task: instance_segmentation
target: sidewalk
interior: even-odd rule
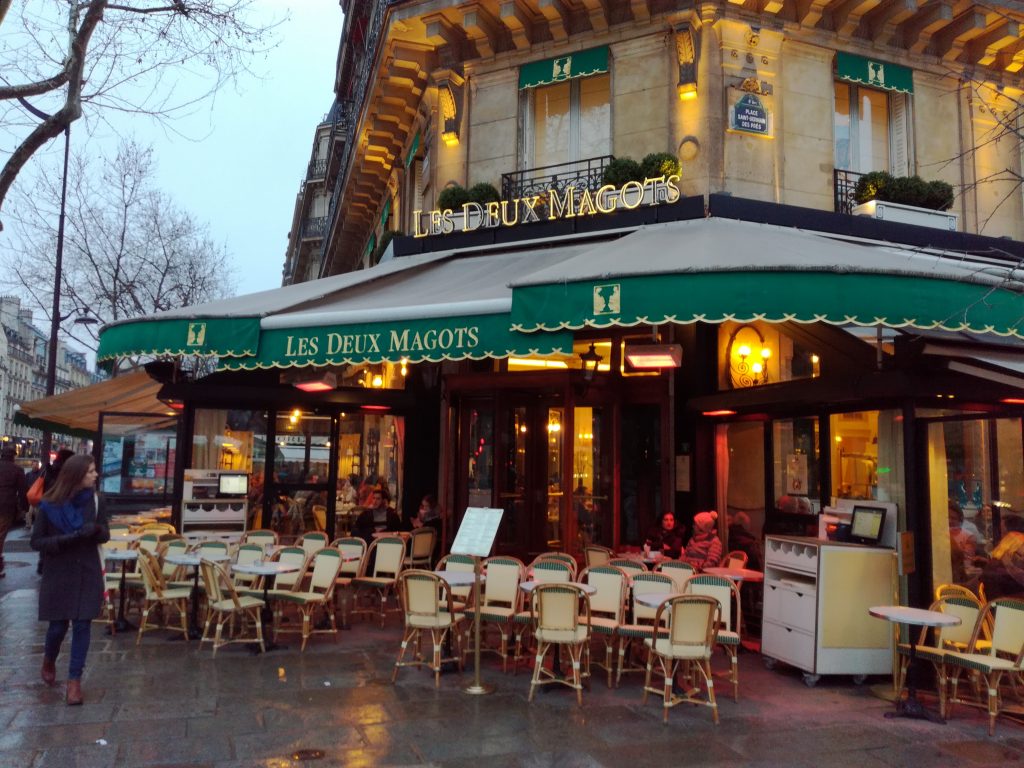
[[[756,653],[741,654],[740,702],[733,702],[725,680],[717,686],[721,724],[714,727],[709,710],[676,706],[663,726],[659,700],[642,706],[639,675],[625,675],[620,689],[610,691],[598,669],[579,709],[571,692],[555,691],[528,703],[529,675],[502,675],[496,655],[484,655],[483,679],[497,689],[490,695],[474,697],[462,692],[472,673],[444,675],[436,692],[429,672],[403,668],[396,685],[390,684],[391,666],[400,640],[397,614],[389,618],[386,629],[361,621],[336,644],[327,636],[315,636],[302,656],[294,639],[291,648],[255,657],[242,647],[226,646],[213,660],[210,648],[168,640],[170,633],[148,632],[139,648],[132,633],[111,638],[96,624],[83,687],[86,705],[69,709],[62,701],[62,687],[47,689],[38,678],[44,626],[36,621],[37,582],[34,553],[17,552],[27,533],[8,542],[8,576],[0,584],[0,768],[141,766],[237,768],[303,766],[618,766],[634,765],[846,767],[907,766],[999,766],[1024,764],[1024,728],[1001,718],[994,738],[987,737],[987,717],[979,710],[959,706],[948,725],[883,718],[891,706],[845,678],[825,678],[813,689],[804,686],[800,674],[781,665],[768,672]],[[321,759],[293,760],[296,750],[321,750]],[[66,680],[67,650],[58,661],[58,680]],[[715,655],[715,670],[726,670],[726,658]]]

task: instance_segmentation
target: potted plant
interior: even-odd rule
[[[857,204],[851,213],[885,220],[956,231],[958,227],[958,214],[946,212],[954,202],[953,188],[950,184],[940,181],[925,181],[918,176],[895,177],[885,171],[876,171],[860,176],[853,196]]]
[[[628,157],[620,157],[612,160],[605,169],[602,178],[603,184],[619,187],[630,181],[643,182],[645,177],[639,163]]]
[[[656,178],[661,176],[668,177],[672,175],[679,175],[681,172],[681,164],[679,160],[675,155],[664,152],[647,154],[640,163],[641,172],[645,178]]]

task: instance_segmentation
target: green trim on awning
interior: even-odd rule
[[[227,359],[220,362],[221,369],[242,370],[388,362],[398,362],[404,357],[410,362],[471,359],[502,358],[513,355],[529,355],[572,354],[572,333],[565,331],[541,334],[523,334],[510,330],[509,314],[501,313],[345,325],[263,330],[258,356],[248,359]]]
[[[719,322],[727,320],[781,322],[788,321],[966,331],[1024,338],[1024,294],[991,285],[905,275],[800,271],[748,271],[659,274],[513,288],[512,328],[524,332],[670,323]]]
[[[836,52],[836,75],[841,80],[858,83],[881,89],[913,94],[913,69],[888,62],[883,62],[844,52]]]
[[[368,240],[366,249],[364,255],[368,257],[371,255],[376,247],[377,240],[375,234],[371,234],[370,239]]]
[[[417,130],[406,156],[404,166],[408,168],[418,152],[421,140],[421,132]]]
[[[387,222],[390,217],[392,205],[392,201],[390,197],[385,201],[381,216],[381,224],[382,228],[386,229]]]
[[[225,318],[196,318],[155,319],[124,323],[108,327],[101,331],[97,360],[138,355],[198,355],[223,357],[252,355],[256,353],[260,333],[258,317]]]
[[[609,72],[609,49],[606,45],[548,59],[529,63],[521,66],[519,76],[519,89],[525,89],[592,75]]]
[[[12,420],[14,424],[62,435],[95,440],[97,436],[97,431],[70,427],[61,423],[39,418],[30,417],[20,411],[16,411]]]

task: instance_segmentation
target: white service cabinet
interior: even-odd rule
[[[246,498],[222,498],[218,496],[220,474],[238,474],[232,471],[186,469],[184,475],[181,522],[181,534],[188,539],[222,539],[236,542],[246,530],[248,504]]]
[[[778,659],[804,671],[804,682],[813,686],[822,674],[849,674],[861,679],[868,674],[891,674],[893,665],[893,631],[890,623],[870,617],[868,607],[896,603],[896,554],[892,549],[826,541],[806,537],[767,536],[765,547],[762,653],[770,669]]]

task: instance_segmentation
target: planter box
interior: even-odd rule
[[[866,216],[882,220],[953,231],[958,231],[958,214],[883,201],[872,200],[856,206],[852,210],[853,215]]]

